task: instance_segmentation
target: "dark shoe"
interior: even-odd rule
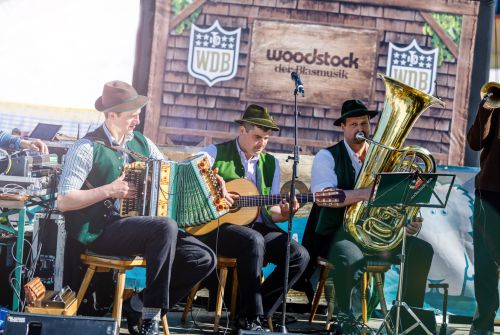
[[[270,330],[263,327],[259,318],[257,318],[250,321],[249,321],[245,319],[240,319],[238,323],[238,328],[243,330],[254,331],[269,332]]]
[[[140,330],[139,335],[159,335],[159,321],[154,319],[146,319],[142,321],[142,322]]]
[[[263,327],[261,322],[259,318],[258,318],[248,322],[246,330],[252,331],[256,331],[269,332],[270,330],[266,328]]]
[[[141,320],[142,314],[142,313],[137,311],[132,308],[130,299],[128,299],[123,302],[122,309],[122,313],[125,318],[126,317],[128,330],[130,335],[139,335],[139,325]]]

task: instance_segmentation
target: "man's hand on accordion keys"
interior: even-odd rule
[[[134,185],[125,180],[125,173],[122,173],[122,175],[108,185],[109,197],[118,199],[129,198],[135,198],[137,191]]]

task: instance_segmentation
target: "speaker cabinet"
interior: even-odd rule
[[[111,318],[95,317],[67,316],[43,315],[39,314],[21,313],[12,312],[7,316],[5,332],[6,335],[65,335],[69,334],[74,335],[117,335],[115,320]]]

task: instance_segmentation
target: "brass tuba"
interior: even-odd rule
[[[370,187],[374,180],[377,173],[384,172],[411,172],[418,171],[423,173],[435,171],[435,163],[433,157],[426,149],[416,146],[401,147],[418,117],[430,106],[436,104],[445,105],[442,101],[425,93],[384,75],[379,74],[385,84],[386,92],[383,111],[373,137],[372,141],[379,144],[370,144],[366,157],[355,186],[356,189]],[[367,253],[392,250],[399,245],[403,238],[405,217],[400,208],[394,207],[368,208],[366,202],[359,202],[348,207],[344,217],[344,228]],[[413,218],[418,212],[419,207],[406,208],[408,215]]]

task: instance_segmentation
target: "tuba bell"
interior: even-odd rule
[[[373,137],[373,142],[368,148],[365,160],[355,185],[355,189],[370,187],[375,179],[376,174],[383,172],[413,172],[417,171],[423,173],[435,172],[435,162],[429,151],[423,148],[416,146],[401,147],[418,117],[429,107],[435,104],[445,105],[442,101],[436,98],[389,77],[379,74],[380,78],[384,81],[386,92],[383,111]],[[367,208],[367,202],[363,201],[349,206],[346,210],[344,218],[344,228],[367,253],[372,253],[391,250],[398,246],[402,239],[404,231],[405,216],[399,207]],[[407,213],[412,219],[418,213],[419,207],[408,207]]]
[[[481,96],[487,95],[486,102],[487,105],[493,108],[499,108],[500,106],[500,84],[496,82],[487,82],[482,86],[480,90]]]

